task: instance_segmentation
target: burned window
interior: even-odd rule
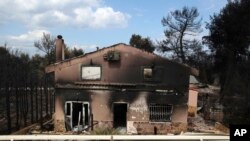
[[[81,78],[84,80],[97,80],[101,79],[101,67],[99,66],[82,66],[81,73]]]
[[[171,121],[171,116],[173,108],[173,106],[168,104],[151,104],[149,105],[150,115],[150,121],[159,122],[164,122]]]
[[[153,72],[152,68],[144,68],[143,71],[144,79],[152,79],[153,77]]]
[[[89,125],[90,123],[90,115],[89,102],[77,101],[66,101],[65,104],[65,109],[66,123],[66,127],[67,125],[68,129],[72,129],[77,126],[80,125],[84,127]]]
[[[164,77],[164,67],[160,66],[156,66],[152,67],[146,66],[147,67],[143,67],[142,72],[143,76],[143,80],[146,81],[161,82],[162,82],[162,81]]]

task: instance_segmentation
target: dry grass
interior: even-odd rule
[[[121,133],[120,134],[119,130],[112,128],[95,128],[94,131],[91,131],[92,136],[93,135],[120,135]]]

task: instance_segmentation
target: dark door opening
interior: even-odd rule
[[[79,125],[82,125],[83,123],[83,119],[82,121],[83,117],[83,112],[82,114],[83,110],[83,103],[73,103],[73,113],[72,117],[73,115],[72,120],[73,118],[72,124],[73,122],[72,126],[74,127],[78,125],[79,120],[79,114],[80,116],[80,124]]]
[[[113,124],[114,124],[114,128],[121,127],[126,127],[127,117],[127,104],[125,103],[114,103],[113,106],[113,113],[114,111],[113,115],[114,119]]]

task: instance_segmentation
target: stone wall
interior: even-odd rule
[[[133,127],[128,127],[128,134],[146,134],[144,135],[151,134],[163,135],[170,134],[180,134],[182,132],[186,132],[187,130],[187,123],[175,122],[177,123],[169,122],[135,122],[130,122],[130,125],[133,125]]]
[[[113,128],[113,121],[94,121],[94,128]]]

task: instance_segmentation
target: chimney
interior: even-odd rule
[[[60,62],[60,61],[64,60],[64,49],[65,47],[64,40],[63,40],[61,35],[58,35],[56,41],[56,62]]]

